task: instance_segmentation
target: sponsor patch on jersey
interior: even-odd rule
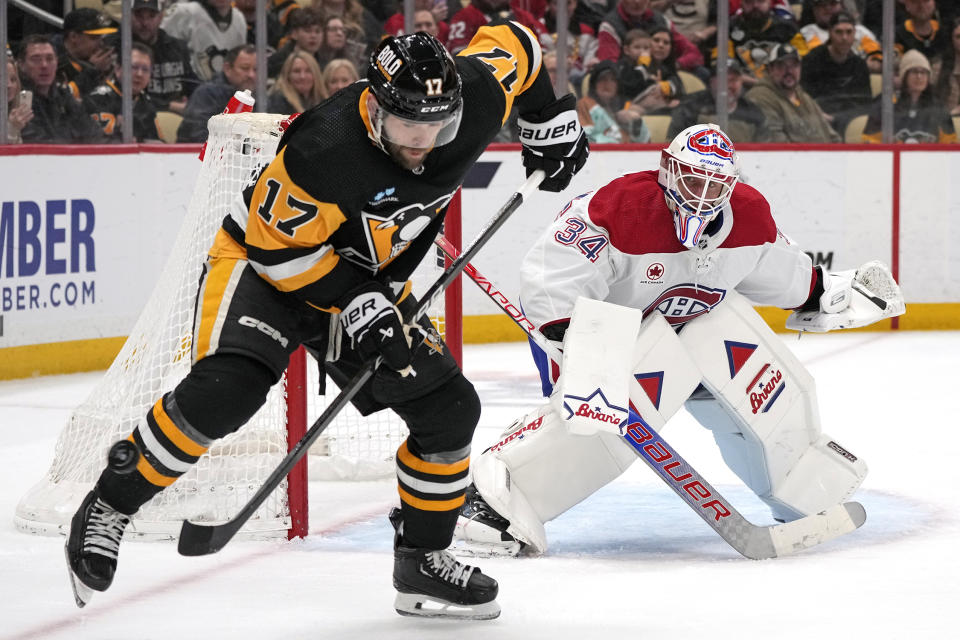
[[[655,310],[662,314],[669,324],[676,328],[708,312],[718,305],[725,298],[726,289],[716,289],[685,283],[670,288],[665,291],[644,310],[644,318]]]
[[[648,281],[654,282],[661,280],[665,272],[664,264],[656,262],[648,266],[646,273]]]

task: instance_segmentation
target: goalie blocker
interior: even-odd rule
[[[724,301],[709,313],[690,321],[678,336],[656,311],[640,324],[641,312],[580,297],[565,338],[562,373],[550,402],[513,423],[472,465],[474,483],[481,499],[509,523],[504,533],[482,523],[487,519],[460,517],[456,534],[463,549],[480,554],[516,554],[522,545],[537,553],[548,549],[544,525],[619,476],[638,458],[621,436],[632,418],[659,430],[683,406],[712,434],[728,467],[771,509],[775,518],[788,522],[844,502],[859,487],[868,471],[865,462],[821,430],[814,380],[803,366],[739,293],[728,291]]]

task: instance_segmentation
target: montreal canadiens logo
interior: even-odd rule
[[[681,325],[707,313],[715,307],[725,298],[726,289],[713,289],[686,283],[669,288],[665,291],[644,310],[644,318],[655,310],[662,314],[670,325]]]
[[[688,148],[697,153],[703,155],[711,155],[722,159],[729,160],[733,158],[733,146],[730,140],[718,131],[714,129],[705,129],[694,134],[689,137],[687,143]]]
[[[647,268],[646,275],[649,280],[654,281],[659,280],[663,277],[664,273],[664,266],[660,263],[653,263]]]

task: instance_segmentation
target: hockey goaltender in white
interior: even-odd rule
[[[548,403],[517,421],[472,464],[473,483],[457,526],[457,546],[480,555],[544,552],[548,544],[543,526],[620,475],[638,456],[624,435],[634,427],[658,430],[683,406],[713,435],[726,464],[771,509],[775,519],[788,522],[837,506],[854,493],[868,472],[864,462],[821,431],[814,380],[746,300],[796,310],[786,322],[789,329],[821,331],[862,326],[905,312],[901,293],[886,267],[874,261],[849,272],[827,273],[778,230],[766,199],[755,189],[739,181],[740,161],[728,137],[715,125],[698,125],[682,131],[662,154],[660,169],[628,174],[571,201],[525,256],[521,270],[521,303],[528,320],[563,352],[561,365],[533,346]],[[718,521],[726,508],[704,500],[698,507],[715,506]]]

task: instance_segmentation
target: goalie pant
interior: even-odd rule
[[[691,321],[678,336],[658,313],[639,323],[639,311],[633,328],[617,324],[616,305],[586,300],[597,307],[586,322],[591,331],[576,332],[578,307],[566,339],[563,372],[551,402],[517,421],[473,463],[473,480],[483,500],[511,523],[508,532],[540,553],[548,548],[543,523],[555,518],[619,476],[638,458],[618,433],[617,420],[625,406],[658,431],[682,405],[712,434],[728,467],[773,510],[774,517],[786,521],[821,511],[847,499],[861,484],[867,472],[866,463],[821,431],[814,382],[803,366],[743,297],[732,291],[711,313]],[[597,382],[613,371],[628,382],[623,402],[596,393]],[[605,417],[604,429],[589,433],[589,423]],[[460,526],[457,533],[470,542],[469,528]],[[624,340],[634,341],[635,349],[623,349]],[[597,345],[597,336],[604,336],[603,345]],[[593,340],[581,339],[592,332]]]

